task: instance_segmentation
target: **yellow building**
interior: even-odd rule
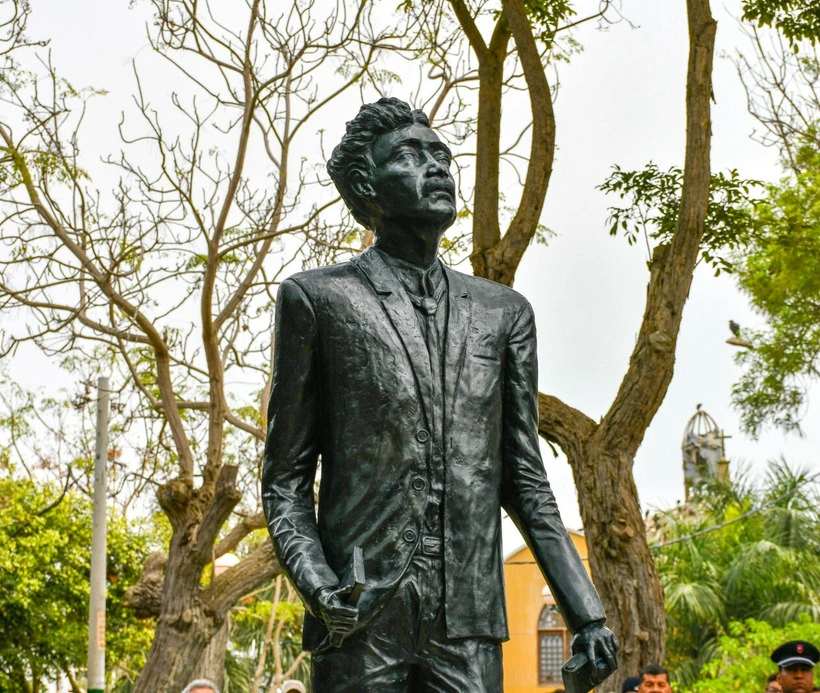
[[[564,687],[561,678],[561,666],[570,656],[570,635],[529,549],[524,545],[507,556],[504,566],[510,640],[503,644],[504,678],[504,693],[548,693]],[[570,531],[570,536],[588,571],[588,552],[583,534]]]

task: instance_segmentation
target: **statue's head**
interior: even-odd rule
[[[423,222],[432,220],[440,225],[442,232],[455,221],[455,187],[449,168],[452,156],[449,149],[432,130],[427,115],[396,98],[384,97],[375,103],[363,105],[355,118],[347,123],[345,135],[335,148],[327,165],[330,175],[346,204],[357,221],[378,234],[386,220],[403,216]]]

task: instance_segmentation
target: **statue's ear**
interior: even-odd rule
[[[357,197],[363,200],[371,201],[375,198],[376,194],[370,182],[369,178],[364,171],[356,170],[350,173],[351,180],[349,184],[351,189]]]

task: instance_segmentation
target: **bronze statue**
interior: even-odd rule
[[[362,107],[328,162],[329,172],[355,219],[375,233],[374,246],[348,262],[296,274],[281,284],[276,305],[275,356],[262,490],[268,526],[280,561],[307,607],[302,644],[313,653],[312,676],[316,693],[500,692],[502,688],[501,643],[508,635],[504,596],[500,510],[504,508],[521,529],[575,637],[573,651],[585,653],[603,677],[615,668],[616,641],[604,624],[603,606],[563,525],[540,457],[538,435],[536,340],[532,308],[522,296],[505,286],[453,271],[436,259],[440,238],[456,217],[455,185],[449,170],[452,153],[430,128],[427,117],[398,99],[386,98]],[[318,515],[314,511],[314,482],[321,457]]]

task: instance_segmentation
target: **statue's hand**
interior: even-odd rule
[[[602,681],[617,668],[617,661],[616,657],[619,647],[618,643],[613,632],[601,623],[596,622],[586,626],[579,631],[572,643],[572,649],[575,654],[581,652],[585,653],[590,661],[595,663]]]
[[[357,607],[345,603],[344,598],[351,592],[351,586],[341,586],[336,588],[326,587],[319,590],[316,599],[319,613],[317,614],[324,622],[333,640],[340,640],[350,633],[357,624],[359,612]]]

